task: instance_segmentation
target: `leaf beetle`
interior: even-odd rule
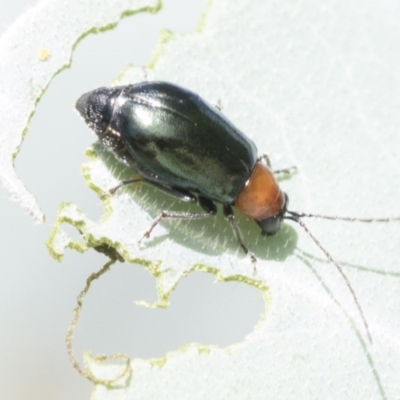
[[[158,223],[166,218],[193,219],[211,217],[217,213],[216,203],[220,203],[238,242],[244,252],[249,253],[234,218],[233,206],[258,224],[263,235],[274,235],[279,229],[283,219],[289,219],[298,223],[339,271],[350,291],[360,314],[370,341],[372,341],[367,322],[356,295],[341,266],[320,243],[303,222],[302,217],[314,217],[366,222],[386,222],[400,219],[396,218],[383,218],[367,219],[334,217],[288,211],[288,196],[280,189],[267,156],[258,156],[256,145],[227,119],[219,110],[206,102],[197,94],[171,83],[158,81],[114,87],[102,87],[84,94],[76,101],[76,108],[87,124],[96,134],[103,145],[124,165],[135,170],[141,178],[123,181],[109,192],[114,193],[119,187],[141,180],[183,201],[197,203],[204,211],[198,213],[163,211],[143,236],[148,237]]]
[[[140,84],[111,88],[101,88],[85,94],[78,99],[76,107],[90,128],[94,130],[103,145],[113,153],[120,162],[136,170],[142,180],[184,201],[198,202],[208,216],[217,213],[215,202],[222,203],[225,215],[232,221],[233,214],[232,205],[236,206],[244,214],[258,223],[264,235],[273,235],[278,231],[288,203],[288,196],[281,191],[269,166],[262,163],[258,157],[256,145],[240,131],[216,108],[208,104],[196,94],[173,84],[164,82],[145,82]],[[242,241],[241,246],[247,251]]]

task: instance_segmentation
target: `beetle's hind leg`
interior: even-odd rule
[[[234,213],[232,208],[231,205],[224,205],[223,207],[223,211],[226,218],[230,224],[231,227],[235,237],[239,245],[247,256],[248,254],[253,264],[254,267],[256,263],[256,258],[253,253],[250,252],[247,247],[244,243],[243,237],[240,230],[234,218]]]
[[[120,181],[118,185],[108,190],[109,195],[113,195],[116,191],[125,186],[128,185],[139,182],[143,181],[144,180],[140,177],[136,177],[138,178],[127,179],[129,180],[124,180]]]
[[[197,203],[197,197],[187,190],[170,187],[165,186],[155,181],[146,180],[145,182],[154,187],[184,202]]]
[[[188,202],[197,203],[197,197],[189,192],[185,190],[181,189],[177,189],[164,186],[155,181],[150,180],[142,177],[139,175],[136,177],[131,179],[125,180],[120,181],[118,185],[108,190],[108,194],[112,195],[118,190],[123,187],[134,183],[143,182],[148,184],[170,195],[183,201]],[[101,196],[106,198],[106,195]]]
[[[217,213],[217,208],[215,204],[210,200],[203,198],[199,196],[198,200],[199,204],[205,212],[194,213],[190,212],[164,211],[155,219],[147,231],[143,235],[139,242],[139,246],[144,238],[149,238],[152,232],[157,225],[162,221],[167,219],[194,220],[212,217]]]

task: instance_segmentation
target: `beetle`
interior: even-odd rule
[[[262,163],[261,157],[258,157],[256,145],[238,129],[216,108],[208,104],[196,94],[188,90],[167,82],[145,82],[140,84],[111,88],[100,88],[81,96],[76,103],[76,107],[90,128],[94,130],[101,142],[123,164],[136,170],[142,180],[184,201],[191,202],[198,202],[206,213],[192,214],[191,218],[205,217],[215,215],[217,211],[215,203],[222,203],[225,214],[229,221],[233,222],[233,204],[244,214],[258,223],[263,234],[272,235],[276,233],[287,210],[288,197],[279,187],[270,166]],[[246,253],[249,252],[238,236],[241,246]]]
[[[166,218],[191,219],[211,217],[217,213],[216,203],[222,203],[224,213],[231,226],[238,243],[247,255],[248,251],[234,217],[233,206],[258,224],[263,235],[273,235],[277,233],[284,219],[291,219],[299,224],[336,267],[348,286],[362,319],[370,341],[372,341],[367,322],[356,295],[341,266],[320,243],[303,222],[302,217],[313,217],[368,222],[386,222],[400,218],[361,219],[334,217],[288,211],[288,195],[280,189],[267,155],[259,156],[255,143],[230,122],[219,110],[191,91],[171,83],[158,81],[114,87],[102,87],[84,94],[76,101],[76,108],[87,124],[96,134],[103,146],[127,167],[135,170],[141,178],[123,181],[109,192],[113,193],[121,186],[141,180],[183,201],[199,204],[203,211],[198,213],[163,211],[154,221],[143,237],[148,237],[158,223]],[[277,172],[290,172],[282,170]]]

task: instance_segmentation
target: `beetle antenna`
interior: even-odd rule
[[[343,268],[340,263],[336,261],[328,251],[323,247],[318,239],[312,234],[308,228],[304,223],[300,217],[307,216],[316,216],[318,215],[306,214],[287,211],[290,215],[285,218],[290,219],[298,223],[305,231],[325,255],[330,262],[334,265],[344,280],[351,294],[356,305],[363,322],[364,326],[366,330],[369,341],[372,343],[372,337],[370,332],[369,327],[362,308],[359,302],[356,294],[352,286],[348,277],[344,272]],[[371,222],[373,221],[366,220],[362,222]],[[333,217],[327,219],[337,219]]]
[[[289,212],[289,214],[293,215],[298,218],[305,217],[311,217],[330,220],[337,220],[353,222],[355,221],[360,222],[365,222],[367,223],[376,222],[380,223],[383,222],[400,221],[400,217],[396,217],[376,218],[368,218],[348,217],[332,216],[316,214],[308,213]]]

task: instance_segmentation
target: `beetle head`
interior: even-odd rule
[[[282,208],[279,214],[266,218],[265,219],[256,221],[257,223],[260,227],[263,235],[270,236],[274,235],[279,231],[282,221],[285,217],[286,211],[287,213],[288,198],[287,194],[283,192],[284,196],[284,203]]]
[[[100,138],[104,135],[112,119],[115,100],[121,91],[121,88],[110,88],[102,87],[84,94],[78,99],[75,106],[76,108],[87,124]]]

